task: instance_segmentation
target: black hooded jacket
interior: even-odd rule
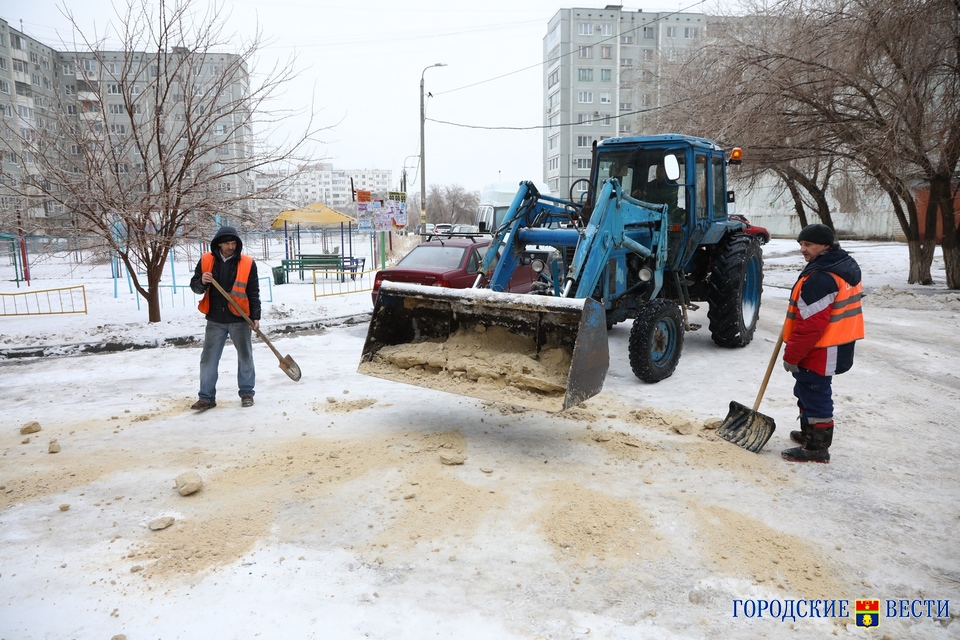
[[[210,244],[210,250],[214,257],[213,276],[225,291],[230,292],[236,277],[240,255],[244,246],[235,227],[223,226],[215,235]],[[226,298],[212,287],[202,282],[202,259],[197,264],[190,284],[191,290],[198,294],[204,294],[208,287],[212,289],[210,296],[210,309],[206,316],[208,320],[220,323],[245,322],[243,318],[230,310],[230,305]],[[257,268],[255,260],[252,265],[246,291],[250,307],[249,317],[253,320],[261,320],[261,306]],[[237,244],[236,251],[229,261],[224,261],[219,250],[220,242],[235,240]]]

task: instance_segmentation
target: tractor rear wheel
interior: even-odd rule
[[[758,322],[762,291],[763,269],[762,251],[758,240],[744,233],[733,233],[726,236],[719,245],[710,276],[710,288],[707,298],[709,306],[708,316],[711,335],[714,342],[721,347],[732,348],[744,347],[751,341]]]
[[[629,360],[633,373],[641,380],[648,383],[655,383],[672,375],[678,363],[683,346],[684,328],[680,307],[673,301],[662,299],[656,299],[645,304],[638,312],[631,329],[628,346]]]

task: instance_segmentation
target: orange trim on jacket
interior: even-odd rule
[[[861,305],[862,293],[862,283],[851,285],[836,273],[827,272],[836,282],[838,291],[830,307],[830,320],[823,334],[814,346],[821,348],[846,344],[864,338],[864,324]],[[783,339],[788,342],[796,325],[799,314],[798,302],[803,284],[813,273],[797,280],[791,292],[786,318],[783,327]]]
[[[254,258],[240,253],[236,277],[230,292],[231,297],[249,317],[250,311],[250,306],[246,291],[247,284]],[[208,252],[201,257],[201,272],[212,272],[215,262],[214,253]],[[205,314],[210,312],[210,288],[208,288],[199,302],[198,309]],[[241,316],[232,305],[228,305],[229,310],[236,316]]]

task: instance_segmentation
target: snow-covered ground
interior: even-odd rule
[[[792,241],[776,240],[765,246],[766,277],[760,328],[745,350],[720,350],[705,329],[688,335],[675,375],[654,386],[638,382],[627,363],[628,324],[610,331],[611,364],[602,394],[560,415],[494,404],[356,374],[371,304],[368,292],[314,300],[312,286],[297,282],[273,288],[261,327],[304,371],[299,383],[285,377],[267,346],[255,344],[258,377],[256,406],[242,410],[235,389],[235,353],[224,351],[217,408],[198,415],[188,409],[197,392],[199,348],[169,346],[99,354],[0,358],[3,406],[0,452],[0,639],[142,638],[724,638],[960,638],[960,555],[956,542],[960,523],[960,440],[956,436],[960,398],[960,293],[946,290],[939,253],[933,287],[906,286],[906,247],[895,243],[844,242],[865,269],[867,338],[858,345],[856,367],[834,381],[837,426],[830,465],[790,465],[778,456],[796,419],[791,376],[777,367],[759,411],[776,419],[778,430],[759,456],[718,439],[713,428],[733,400],[752,405],[780,326],[789,289],[804,262]],[[134,298],[106,281],[85,283],[88,315],[0,317],[0,353],[76,353],[67,346],[100,342],[155,344],[202,335],[203,320],[190,299],[170,299],[160,323],[148,325]],[[849,618],[746,616],[735,601],[848,600]],[[950,619],[888,617],[886,601],[950,601]],[[852,610],[856,599],[881,600],[879,629],[856,627]],[[203,490],[181,497],[173,480],[189,470],[203,477]],[[284,327],[320,324],[324,328],[287,335]],[[172,516],[170,527],[152,531],[150,522]],[[34,281],[30,289],[57,288],[65,283]],[[690,320],[706,325],[705,305]],[[42,431],[20,433],[33,420]],[[5,281],[0,292],[24,291]]]

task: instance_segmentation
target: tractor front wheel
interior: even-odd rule
[[[678,363],[683,346],[684,328],[681,310],[677,304],[669,300],[657,299],[647,303],[639,310],[632,326],[628,345],[629,359],[632,371],[641,380],[648,383],[655,383],[672,375]]]

